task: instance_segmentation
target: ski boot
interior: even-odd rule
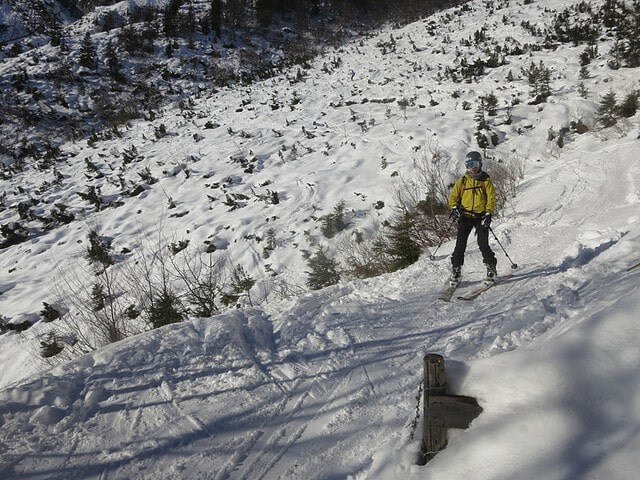
[[[484,283],[490,285],[488,284],[493,284],[496,282],[497,272],[496,265],[487,264],[486,266],[487,270],[487,274]]]
[[[453,266],[452,269],[452,274],[449,281],[450,285],[453,286],[457,285],[460,282],[461,278],[461,266]]]

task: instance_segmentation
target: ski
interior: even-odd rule
[[[452,281],[450,281],[448,286],[447,289],[442,292],[438,297],[438,299],[447,302],[449,302],[451,299],[460,282]]]
[[[463,295],[458,296],[457,299],[469,301],[474,299],[486,291],[501,283],[506,280],[507,280],[514,275],[510,274],[502,277],[498,279],[494,282],[489,283],[485,283],[481,286]]]

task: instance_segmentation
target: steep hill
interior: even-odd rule
[[[5,325],[34,325],[23,332],[1,335],[2,477],[63,478],[415,478],[559,478],[628,478],[637,470],[638,418],[632,399],[637,393],[637,269],[626,271],[637,263],[639,186],[637,93],[639,69],[618,45],[631,30],[612,24],[601,3],[558,2],[471,2],[401,28],[390,28],[326,52],[304,70],[295,68],[258,83],[197,94],[146,119],[75,142],[63,143],[53,163],[44,158],[5,170],[0,224],[5,243],[0,261],[0,298]],[[461,159],[470,150],[482,149],[488,173],[515,177],[494,227],[500,275],[512,270],[502,247],[519,266],[513,278],[470,303],[443,304],[435,300],[447,276],[452,245],[446,240],[431,261],[432,247],[407,269],[359,280],[349,268],[349,258],[393,220],[399,200],[432,195],[421,174],[434,174],[445,188],[462,170]],[[467,431],[453,434],[449,446],[426,467],[419,467],[421,356],[429,351],[446,355],[453,390],[478,397],[484,411]],[[317,292],[308,292],[309,256],[323,250],[338,263],[342,281]],[[471,243],[465,265],[465,291],[483,276],[479,252]],[[188,286],[210,274],[217,289],[209,302],[197,303]],[[148,332],[150,322],[178,305],[185,321]],[[56,346],[64,348],[52,361],[88,353],[44,372],[37,358]],[[96,318],[102,327],[119,318],[112,331],[93,328]]]

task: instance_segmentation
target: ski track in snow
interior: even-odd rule
[[[270,390],[271,406],[249,403],[249,408],[257,407],[251,429],[231,435],[198,418],[216,418],[208,409],[216,400],[209,389],[216,383],[223,390],[219,377],[221,371],[211,366],[196,377],[208,353],[205,341],[201,358],[184,365],[174,357],[157,372],[122,372],[112,380],[96,364],[78,394],[85,402],[71,402],[62,388],[57,393],[73,405],[67,410],[68,420],[55,424],[58,455],[32,457],[33,446],[25,445],[21,455],[2,453],[4,469],[20,466],[36,474],[33,478],[53,478],[53,472],[69,474],[64,478],[121,478],[128,475],[144,478],[170,478],[186,467],[185,460],[177,460],[170,471],[159,472],[152,463],[156,455],[191,451],[188,470],[204,472],[213,457],[227,455],[217,449],[230,452],[213,477],[219,480],[282,478],[325,478],[345,472],[331,470],[331,452],[315,450],[314,435],[333,437],[338,446],[348,438],[350,443],[384,441],[376,427],[386,406],[385,395],[404,389],[407,402],[390,415],[406,434],[414,407],[410,403],[421,382],[420,355],[435,350],[453,358],[473,359],[513,349],[532,340],[571,317],[598,288],[583,271],[615,245],[615,241],[599,239],[602,243],[580,248],[560,265],[542,268],[524,265],[512,279],[478,297],[470,310],[459,303],[442,304],[436,301],[437,289],[412,290],[388,288],[383,295],[374,296],[346,286],[328,288],[320,297],[301,302],[282,318],[272,340],[277,343],[266,358],[257,348],[265,344],[246,337],[245,328],[236,328],[237,335],[230,337],[245,359],[243,370],[252,370],[252,384]],[[109,445],[109,438],[90,440],[98,424],[111,429],[123,442]],[[367,471],[371,464],[353,457],[349,471]],[[359,402],[374,396],[374,408],[358,412]],[[361,428],[362,441],[345,434],[343,428]],[[161,364],[162,353],[148,354],[150,365]],[[315,319],[313,330],[302,329],[299,322]],[[369,372],[391,372],[390,378],[372,378]],[[26,425],[34,414],[27,407],[21,417]],[[298,465],[296,458],[317,456],[317,460]],[[425,297],[432,297],[431,311],[424,311]],[[147,345],[144,351],[155,352],[160,346]],[[385,368],[372,367],[377,362],[388,363]],[[400,315],[405,320],[398,326],[395,321]],[[423,267],[441,269],[428,262]],[[399,373],[408,369],[416,370],[413,374]],[[288,351],[297,342],[299,350]]]

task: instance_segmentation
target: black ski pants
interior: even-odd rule
[[[495,266],[497,262],[495,255],[489,245],[489,228],[481,226],[481,218],[470,218],[463,215],[459,218],[456,243],[454,251],[451,257],[451,262],[453,267],[461,267],[464,263],[464,257],[470,232],[475,228],[478,245],[483,257],[484,264]]]

